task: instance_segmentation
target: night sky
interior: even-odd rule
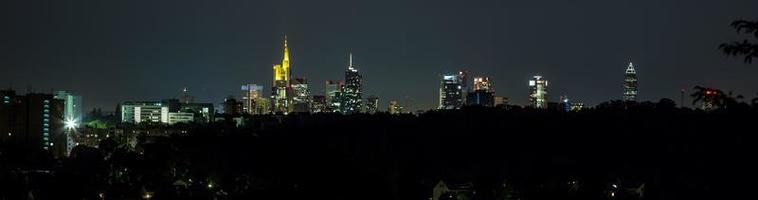
[[[220,104],[227,95],[240,95],[240,85],[249,82],[264,85],[268,94],[272,80],[272,65],[280,61],[283,33],[288,34],[294,77],[306,77],[311,85],[313,94],[323,94],[324,80],[343,79],[349,51],[353,51],[355,64],[364,76],[364,96],[378,95],[383,111],[389,99],[397,99],[410,110],[434,108],[437,103],[439,75],[465,69],[472,75],[487,75],[493,79],[496,95],[510,97],[512,103],[521,104],[527,102],[527,81],[532,75],[542,74],[550,81],[549,98],[556,102],[560,94],[593,105],[603,101],[621,98],[624,71],[628,62],[633,61],[637,67],[641,100],[679,99],[679,89],[702,85],[731,90],[752,99],[758,91],[758,64],[742,64],[742,58],[725,57],[717,48],[720,43],[741,38],[729,25],[735,19],[758,20],[758,0],[589,0],[569,1],[443,0],[429,1],[407,0],[358,1],[304,0],[248,1],[212,0],[48,0],[3,0],[0,6],[0,87],[11,87],[23,93],[30,89],[39,92],[64,89],[83,96],[86,109],[114,110],[117,103],[132,100],[157,100],[179,96],[182,87],[188,87],[197,101]]]

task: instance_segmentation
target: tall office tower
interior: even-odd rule
[[[328,112],[326,100],[326,96],[322,95],[314,95],[312,98],[311,108],[311,112],[313,113]]]
[[[489,77],[474,77],[473,86],[473,91],[467,92],[465,100],[466,105],[475,105],[491,107],[495,107],[495,101],[494,90],[490,81]]]
[[[547,99],[547,93],[548,81],[542,78],[544,77],[538,75],[533,77],[529,82],[530,89],[529,102],[531,107],[535,108],[546,109],[548,104]]]
[[[63,116],[65,128],[64,133],[66,141],[66,154],[67,156],[76,145],[75,137],[77,137],[78,129],[82,123],[83,117],[82,97],[74,95],[65,91],[59,91],[55,94],[54,98],[62,101],[64,105],[64,112]]]
[[[224,114],[228,116],[238,116],[244,113],[243,104],[243,102],[236,100],[233,96],[229,96],[224,100],[224,104],[223,108],[224,110]]]
[[[348,114],[358,113],[362,111],[362,76],[354,66],[353,64],[352,53],[349,56],[349,61],[347,70],[345,72],[345,85],[342,92],[343,108],[343,113]]]
[[[391,101],[389,101],[388,112],[391,114],[401,114],[403,112],[403,108],[397,101],[393,100]]]
[[[476,91],[469,92],[467,93],[466,100],[466,105],[474,105],[490,107],[494,107],[495,105],[495,97],[493,92],[486,90],[474,90]]]
[[[265,98],[263,94],[263,87],[255,84],[246,84],[241,86],[242,94],[241,100],[242,102],[242,106],[243,112],[252,115],[260,115],[269,113],[268,99]]]
[[[293,112],[306,113],[310,112],[310,103],[311,105],[310,92],[308,86],[307,80],[304,78],[296,78],[291,82],[291,86],[293,93],[292,98]]]
[[[274,74],[271,100],[272,104],[272,111],[275,113],[288,113],[292,111],[291,98],[290,75],[290,63],[287,39],[285,34],[284,43],[283,54],[283,58],[281,64],[276,64],[273,68]]]
[[[440,83],[439,94],[439,105],[438,109],[459,109],[463,104],[463,94],[462,87],[461,76],[455,75],[443,75]]]
[[[366,107],[366,112],[372,114],[376,113],[378,110],[379,101],[378,97],[374,96],[370,96],[367,98]]]
[[[24,96],[18,95],[12,90],[1,90],[0,95],[2,102],[0,106],[0,141],[9,142],[28,147],[36,151],[48,151],[57,157],[67,156],[67,139],[64,133],[64,101],[55,98],[52,94],[29,93]]]
[[[492,83],[489,78],[490,77],[474,77],[474,83],[473,90],[476,91],[486,91],[493,92]]]
[[[343,105],[342,104],[342,93],[344,85],[344,82],[340,81],[334,81],[328,80],[330,81],[326,81],[325,88],[325,93],[327,112],[342,112]]]
[[[624,93],[623,100],[626,101],[636,101],[638,85],[636,72],[635,68],[632,63],[633,62],[630,62],[625,72],[624,87]]]

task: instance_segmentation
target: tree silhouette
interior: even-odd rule
[[[758,43],[755,42],[748,39],[744,39],[743,41],[735,41],[728,43],[722,43],[719,47],[726,55],[731,56],[745,56],[744,61],[746,63],[751,63],[753,58],[758,58]],[[730,25],[739,33],[752,34],[754,38],[752,39],[758,39],[758,21],[737,20]]]

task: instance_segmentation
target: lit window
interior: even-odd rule
[[[49,100],[45,100],[43,101],[45,104],[49,103]]]
[[[44,108],[49,108],[49,106],[50,105],[46,104],[45,103]]]

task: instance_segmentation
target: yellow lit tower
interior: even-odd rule
[[[273,111],[275,113],[286,113],[290,112],[292,107],[290,104],[291,89],[290,84],[290,63],[287,39],[285,34],[284,39],[283,58],[281,64],[275,64],[273,67],[274,73],[272,93]]]

